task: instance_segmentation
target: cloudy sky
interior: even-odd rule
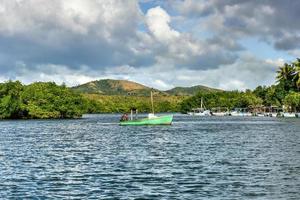
[[[63,82],[70,86],[76,85],[90,81],[105,78],[124,79],[138,82],[161,89],[169,89],[175,86],[188,86],[200,84],[230,90],[237,89],[254,88],[258,85],[269,85],[273,83],[277,66],[285,62],[289,62],[300,56],[300,1],[296,0],[185,0],[71,0],[0,0],[0,82],[8,80],[20,80],[26,84],[36,81],[56,81],[59,85]]]

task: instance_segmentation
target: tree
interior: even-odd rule
[[[276,78],[278,83],[282,85],[286,91],[289,91],[294,88],[295,85],[293,80],[294,78],[295,73],[295,69],[293,65],[285,63],[283,66],[279,67],[279,71],[278,69]]]
[[[300,111],[300,93],[298,92],[292,92],[288,94],[284,99],[284,104],[289,110],[290,111]]]
[[[38,82],[25,86],[24,90],[22,94],[22,101],[28,113],[26,118],[76,118],[81,116],[87,109],[87,101],[79,94],[77,94],[69,89],[63,86],[59,86],[54,83],[49,82],[47,83]]]
[[[20,96],[23,89],[23,88],[22,84],[18,81],[12,82],[14,81],[8,81],[8,82],[1,84],[0,85],[0,118],[18,118],[19,115],[22,115],[22,106]]]
[[[298,91],[300,91],[300,58],[297,58],[295,62],[293,64],[294,69],[293,80],[296,86]]]

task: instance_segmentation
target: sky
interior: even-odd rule
[[[291,62],[300,56],[300,1],[295,0],[163,0],[43,0],[0,0],[0,82],[11,80],[19,80],[26,84],[38,81],[53,81],[59,84],[66,83],[69,87],[95,80],[110,78],[135,81],[162,90],[166,90],[176,86],[184,86],[203,85],[228,90],[238,90],[253,89],[259,85],[270,85],[274,83],[277,68],[285,62]]]

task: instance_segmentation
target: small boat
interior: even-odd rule
[[[276,112],[271,112],[266,114],[268,115],[266,116],[273,117],[278,117],[280,115]]]
[[[155,116],[154,114],[150,113],[147,118],[135,119],[134,120],[120,121],[120,125],[123,126],[130,125],[134,126],[135,125],[171,125],[172,123],[173,115]]]
[[[236,108],[234,111],[230,112],[230,115],[233,116],[239,116],[244,117],[253,116],[253,115],[252,113],[247,111],[247,109],[243,108]]]
[[[139,119],[137,117],[137,110],[135,109],[131,109],[131,114],[130,119],[127,119],[127,117],[122,117],[120,124],[122,126],[129,126],[148,125],[171,125],[172,123],[173,115],[169,115],[157,116],[154,114],[153,95],[151,90],[151,99],[152,113],[149,113],[147,118],[143,118]],[[133,117],[133,113],[135,110],[135,118]]]
[[[211,115],[216,116],[226,116],[230,115],[226,112],[213,112],[213,114]]]
[[[296,117],[296,113],[292,112],[291,113],[289,112],[283,112],[282,115],[282,117],[289,118]]]
[[[252,116],[252,113],[246,112],[242,112],[234,111],[229,114],[232,116],[239,116],[243,117]]]
[[[229,116],[230,112],[229,114],[228,108],[224,108],[223,106],[223,108],[219,107],[217,108],[212,108],[212,115],[215,116]]]
[[[210,110],[205,109],[204,105],[203,104],[203,100],[201,97],[201,106],[200,108],[196,108],[192,109],[192,112],[188,112],[187,114],[189,115],[196,116],[211,116],[212,114]]]
[[[192,112],[188,112],[189,115],[196,116],[211,116],[212,115],[210,111],[208,110],[195,109],[194,108]]]
[[[259,112],[260,113],[255,113],[255,116],[260,117],[266,117],[266,114]]]

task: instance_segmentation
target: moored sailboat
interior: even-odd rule
[[[229,113],[228,108],[222,107],[224,108],[220,107],[216,107],[218,108],[212,108],[212,115],[215,116],[228,116],[230,115],[230,111]]]
[[[245,108],[235,108],[235,110],[230,113],[231,116],[235,116],[244,117],[252,116],[252,113],[251,112],[247,112],[249,111]]]
[[[206,109],[205,108],[204,104],[203,103],[203,98],[201,98],[201,103],[200,107],[201,106],[200,108],[196,108],[192,109],[192,112],[188,112],[187,114],[189,115],[196,116],[211,116],[212,114],[210,110]]]
[[[294,112],[284,112],[280,115],[282,115],[282,117],[289,118],[297,117],[297,114]]]

